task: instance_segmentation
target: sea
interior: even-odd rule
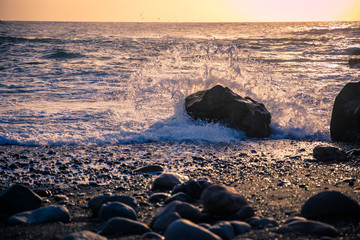
[[[248,96],[264,104],[271,114],[273,132],[269,139],[293,139],[330,141],[329,126],[333,103],[338,93],[346,83],[359,81],[360,68],[349,68],[348,62],[354,52],[360,48],[360,22],[251,23],[101,23],[79,22],[16,22],[0,21],[0,145],[10,144],[21,145],[92,145],[142,143],[162,141],[169,142],[187,142],[234,143],[248,140],[243,133],[218,124],[191,120],[184,110],[184,97],[197,91],[207,89],[219,84],[232,90],[243,97]]]

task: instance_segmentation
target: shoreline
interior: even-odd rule
[[[0,239],[61,239],[69,233],[81,230],[95,231],[101,224],[86,205],[90,198],[107,193],[134,196],[139,202],[138,220],[149,225],[153,216],[164,204],[152,204],[147,201],[152,192],[151,185],[158,174],[140,173],[133,171],[138,168],[153,164],[161,165],[166,172],[176,172],[187,176],[191,179],[206,177],[212,184],[220,184],[233,187],[243,195],[254,209],[257,216],[273,218],[280,223],[291,217],[299,215],[302,204],[311,196],[324,190],[337,190],[360,203],[360,156],[352,156],[345,162],[320,162],[313,159],[312,152],[315,146],[321,145],[334,146],[347,151],[359,148],[358,145],[319,141],[287,140],[269,140],[255,140],[240,142],[235,144],[227,143],[222,144],[208,143],[177,143],[159,142],[118,145],[88,146],[36,146],[0,145],[1,189],[3,190],[15,183],[21,183],[33,190],[49,190],[52,194],[43,198],[45,205],[54,204],[64,204],[69,210],[72,218],[69,223],[53,223],[29,225],[10,225],[1,220],[0,227]],[[248,233],[238,236],[242,238],[292,239],[295,235],[274,233],[264,230],[252,230]],[[346,239],[356,239],[360,234],[360,223],[356,221],[352,227],[339,226],[340,236]],[[56,195],[65,195],[69,201],[62,202]],[[137,239],[135,236],[114,239]],[[308,239],[318,239],[312,235]]]

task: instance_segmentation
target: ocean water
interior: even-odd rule
[[[55,145],[72,144],[76,145],[138,143],[153,141],[235,142],[244,140],[244,134],[217,124],[210,124],[191,120],[186,114],[183,106],[185,97],[190,94],[220,84],[228,87],[242,96],[248,96],[264,104],[271,113],[273,133],[270,138],[285,138],[329,140],[329,126],[333,102],[337,94],[346,83],[359,80],[360,69],[352,69],[347,65],[352,49],[360,47],[360,22],[276,23],[74,23],[52,22],[0,22],[0,144],[43,145]]]

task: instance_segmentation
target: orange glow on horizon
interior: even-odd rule
[[[0,0],[0,20],[7,20],[40,21],[84,21],[107,22],[219,22],[255,22],[300,21],[360,21],[360,0],[303,0],[299,1],[289,0],[177,0],[100,0]]]

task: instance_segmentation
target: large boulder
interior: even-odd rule
[[[228,127],[245,132],[246,136],[251,137],[268,137],[271,132],[270,124],[271,120],[271,115],[263,104],[259,103],[248,97],[244,98],[238,95],[228,88],[218,85],[210,89],[197,92],[186,97],[185,102],[185,108],[188,114],[195,119],[199,119],[204,121],[224,124]]]
[[[20,184],[16,184],[6,189],[0,193],[0,212],[3,213],[12,215],[13,214],[21,212],[33,210],[41,207],[42,202],[42,198],[28,188]]]
[[[225,216],[234,215],[238,211],[248,204],[247,200],[239,193],[233,188],[224,186],[217,185],[213,185],[204,190],[201,196],[201,200],[203,204],[205,210],[210,214],[214,215]]]
[[[334,141],[355,142],[360,142],[360,82],[355,83],[349,83],[345,85],[336,98],[334,104],[333,108],[331,121],[330,126],[331,139]]]

